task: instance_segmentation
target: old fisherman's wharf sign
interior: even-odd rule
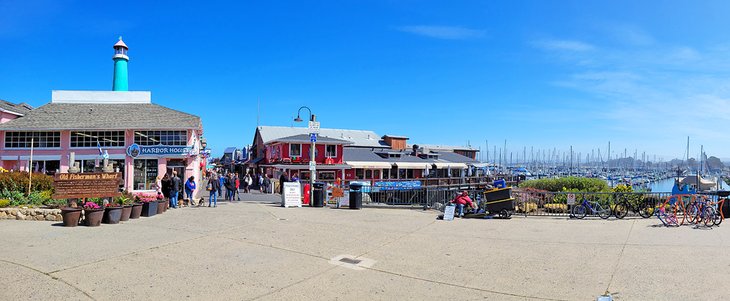
[[[122,182],[122,173],[61,173],[54,176],[54,190],[53,198],[60,199],[98,197],[115,197],[119,195],[119,187]]]
[[[192,151],[192,147],[186,146],[167,146],[163,145],[151,146],[141,146],[135,143],[131,145],[127,149],[127,155],[133,158],[140,156],[185,156],[190,155]]]

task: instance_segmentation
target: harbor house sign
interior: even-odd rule
[[[154,146],[141,146],[135,143],[130,145],[127,149],[127,155],[133,158],[140,156],[163,156],[176,155],[183,156],[190,155],[192,151],[192,147],[184,146],[166,146],[162,145]]]

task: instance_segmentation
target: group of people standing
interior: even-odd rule
[[[236,200],[240,201],[239,189],[243,189],[243,193],[249,193],[252,187],[257,186],[261,192],[266,192],[268,186],[270,186],[271,181],[268,177],[257,174],[253,175],[248,173],[241,179],[239,179],[238,174],[233,172],[230,172],[226,174],[220,174],[212,170],[209,174],[208,181],[205,189],[209,191],[209,207],[217,207],[217,198],[224,195],[225,200],[232,201]],[[223,193],[225,187],[225,196]]]
[[[177,171],[173,170],[171,172],[167,172],[160,178],[158,178],[158,194],[160,194],[169,201],[170,208],[177,208],[180,206],[179,201],[181,199],[185,199],[189,201],[190,206],[194,205],[193,194],[196,188],[194,176],[189,177],[184,184],[178,175]]]

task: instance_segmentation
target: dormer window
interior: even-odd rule
[[[301,157],[302,152],[301,148],[301,144],[290,144],[290,148],[289,155],[291,157]]]

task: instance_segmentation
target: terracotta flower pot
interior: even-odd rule
[[[163,200],[159,201],[158,200],[157,210],[157,214],[161,214],[165,212],[166,210],[166,205],[167,201]]]
[[[61,208],[61,212],[63,219],[63,223],[65,227],[76,227],[79,223],[82,211],[81,208],[77,208],[65,207],[66,208]]]
[[[132,206],[132,208],[131,213],[129,218],[132,219],[138,219],[140,216],[142,212],[143,208],[143,204],[141,203],[134,203]]]
[[[86,225],[87,226],[91,227],[100,226],[102,220],[104,215],[104,209],[84,209]]]
[[[108,224],[118,224],[121,219],[123,208],[124,207],[119,206],[117,207],[106,207],[104,210],[104,214],[102,222]]]
[[[151,201],[149,202],[144,202],[141,214],[141,216],[150,217],[156,215],[157,213],[158,202],[156,201]]]
[[[133,206],[134,205],[127,205],[123,206],[120,222],[121,221],[128,221],[130,218],[132,212]]]

